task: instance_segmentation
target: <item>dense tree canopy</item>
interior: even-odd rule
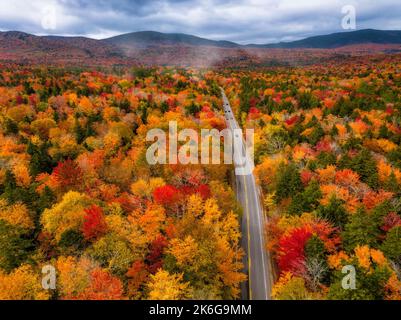
[[[224,118],[220,110],[220,92],[215,81],[207,74],[192,70],[166,68],[125,70],[116,74],[109,69],[102,72],[63,68],[2,65],[0,71],[0,297],[6,299],[186,299],[199,298],[234,299],[240,296],[240,285],[244,280],[239,220],[240,210],[232,190],[231,165],[208,166],[150,165],[146,159],[146,150],[151,144],[145,140],[149,129],[160,128],[168,130],[169,121],[177,121],[179,129],[225,129]],[[57,273],[57,289],[52,291],[41,290],[41,268],[45,265],[55,266]]]
[[[401,177],[400,165],[401,121],[401,78],[398,71],[401,66],[400,58],[396,55],[370,58],[364,57],[335,62],[290,68],[267,68],[262,70],[222,72],[214,77],[225,90],[242,127],[255,129],[255,146],[256,176],[263,193],[263,204],[269,217],[266,229],[267,245],[278,267],[278,280],[273,290],[274,299],[401,299],[400,271]],[[357,290],[344,290],[340,282],[345,275],[341,273],[342,267],[349,264],[354,265],[357,273]]]

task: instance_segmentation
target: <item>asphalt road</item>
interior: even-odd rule
[[[248,275],[248,283],[244,284],[242,290],[242,298],[246,300],[271,300],[271,291],[273,283],[273,275],[269,255],[266,249],[264,228],[265,224],[265,217],[261,208],[260,197],[253,173],[240,175],[236,171],[237,198],[243,208],[242,231],[242,245],[246,253],[244,259],[245,271]],[[240,129],[231,108],[228,99],[222,89],[223,105],[227,126],[230,130]],[[239,149],[244,150],[244,142],[242,138],[236,140],[234,137],[234,143],[240,143]],[[249,157],[246,157],[246,162],[245,166],[251,167]],[[234,135],[239,134],[234,131]],[[237,169],[239,164],[236,164]]]

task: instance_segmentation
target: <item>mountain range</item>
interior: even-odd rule
[[[133,46],[138,47],[146,47],[154,45],[176,45],[207,46],[226,48],[236,48],[241,46],[236,43],[228,41],[219,41],[211,40],[191,35],[176,33],[169,33],[171,34],[157,32],[153,31],[143,31],[141,32],[137,32],[125,34],[103,40],[108,43],[119,46],[131,47]]]
[[[106,39],[98,40],[82,37],[42,36],[38,36],[16,31],[0,32],[0,60],[24,62],[38,61],[48,63],[55,61],[65,63],[83,63],[102,64],[106,61],[112,64],[138,63],[153,64],[176,64],[191,65],[199,63],[208,65],[217,61],[229,60],[242,61],[260,60],[264,56],[271,56],[269,49],[279,49],[295,51],[313,49],[327,50],[332,51],[351,46],[378,46],[382,49],[383,45],[396,52],[401,49],[401,31],[365,29],[357,31],[351,31],[311,37],[298,41],[269,44],[254,44],[242,45],[234,42],[212,40],[186,34],[174,33],[170,34],[151,31],[144,31],[125,34]]]
[[[311,37],[301,40],[290,42],[284,42],[273,44],[255,44],[241,45],[234,42],[226,41],[216,41],[185,34],[168,34],[151,31],[136,32],[122,35],[103,40],[111,44],[129,47],[134,46],[140,46],[144,47],[157,44],[168,45],[180,44],[198,46],[210,46],[226,48],[237,48],[241,47],[254,48],[302,48],[329,49],[352,45],[364,44],[368,43],[373,44],[401,44],[401,31],[386,31],[370,29],[364,29],[364,30],[336,33],[325,35]]]

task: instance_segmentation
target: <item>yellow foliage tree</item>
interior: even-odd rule
[[[161,187],[165,185],[165,181],[161,178],[152,178],[148,181],[143,180],[145,179],[140,179],[133,183],[130,188],[132,193],[133,194],[142,198],[150,198],[156,188]]]
[[[6,274],[0,271],[0,300],[47,300],[50,298],[49,293],[42,288],[40,275],[34,271],[32,267],[27,265],[24,265],[13,271],[11,274]]]
[[[191,264],[193,263],[198,250],[198,246],[195,240],[191,236],[187,236],[184,240],[178,239],[172,239],[170,243],[170,247],[167,252],[173,255],[177,261],[177,266],[184,266],[187,264]]]
[[[12,205],[8,205],[7,201],[3,199],[0,199],[0,219],[5,221],[10,224],[24,229],[29,230],[34,228],[34,224],[29,214],[28,208],[24,204],[18,203]]]
[[[85,97],[82,97],[80,101],[78,106],[78,110],[84,112],[82,113],[88,114],[92,113],[93,109],[93,105],[89,98],[84,96]]]
[[[377,166],[380,183],[381,181],[382,183],[388,180],[393,170],[392,169],[391,165],[387,164],[384,160],[380,160]]]
[[[166,213],[164,207],[156,204],[150,204],[143,213],[142,210],[138,210],[132,213],[129,217],[129,221],[134,225],[139,226],[144,233],[148,241],[154,240],[160,233],[160,231],[164,228],[164,224],[166,219]]]
[[[150,280],[148,284],[149,296],[148,298],[151,300],[183,300],[188,299],[191,297],[189,283],[183,283],[183,274],[176,274],[170,275],[167,271],[163,270],[159,270],[155,275],[151,275]]]
[[[56,263],[56,268],[58,272],[58,289],[60,294],[62,298],[69,299],[83,292],[90,282],[90,274],[97,266],[93,261],[89,259],[84,257],[79,259],[74,257],[68,256],[70,257],[59,257]]]
[[[202,215],[203,211],[203,201],[200,195],[195,194],[190,196],[187,202],[187,212],[188,214],[193,216],[194,217],[199,217]]]
[[[342,267],[344,262],[348,261],[350,259],[348,255],[343,251],[341,251],[332,255],[328,256],[328,263],[329,267],[336,270],[340,270]]]
[[[274,286],[272,290],[272,298],[275,300],[309,300],[318,299],[317,295],[308,291],[305,284],[305,280],[301,277],[294,276],[292,273],[288,272],[281,276],[279,280]]]
[[[220,227],[220,223],[219,223],[222,216],[222,214],[215,199],[211,198],[206,201],[204,207],[204,215],[202,219],[204,224],[211,225],[215,227],[215,228],[219,228]]]
[[[85,215],[84,209],[91,205],[91,200],[84,195],[77,192],[70,191],[64,195],[61,202],[55,205],[50,209],[46,209],[42,215],[41,220],[44,230],[53,235],[58,242],[64,232],[71,229],[79,230],[83,224]]]
[[[15,165],[13,168],[13,173],[14,173],[17,185],[21,187],[28,187],[31,183],[31,178],[29,172],[29,171],[26,165],[20,163],[20,164]]]
[[[328,183],[333,183],[336,173],[336,167],[332,165],[330,165],[323,169],[317,169],[316,172],[318,173],[320,182],[325,184]]]
[[[217,248],[217,265],[219,270],[222,283],[232,291],[230,295],[232,299],[238,298],[240,291],[240,283],[246,280],[246,275],[240,271],[243,267],[242,259],[243,255],[242,250],[238,249],[232,248],[226,240],[222,238],[218,238],[216,246]]]
[[[394,272],[393,272],[388,281],[385,288],[386,294],[385,299],[388,300],[392,300],[397,301],[401,300],[401,282],[398,278],[396,273]]]
[[[135,257],[140,258],[145,250],[148,243],[146,236],[140,229],[136,221],[133,223],[128,220],[132,220],[118,214],[111,214],[106,216],[106,221],[109,231],[117,235],[121,238],[126,240],[129,242],[132,249]]]

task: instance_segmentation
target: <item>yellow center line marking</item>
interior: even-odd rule
[[[243,178],[243,179],[245,191],[245,207],[247,218],[248,239],[248,273],[249,293],[249,299],[252,300],[252,296],[251,277],[251,263],[250,238],[250,218],[249,214],[248,197],[246,179],[244,175]]]

